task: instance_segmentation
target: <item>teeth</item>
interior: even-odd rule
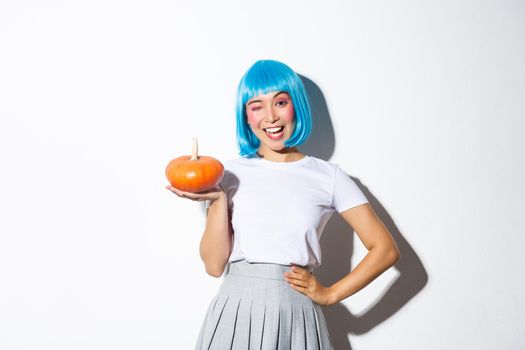
[[[274,133],[282,130],[285,127],[276,127],[274,128],[268,128],[267,127],[266,132]]]

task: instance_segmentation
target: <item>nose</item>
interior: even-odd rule
[[[279,119],[278,115],[275,112],[272,108],[269,108],[266,117],[266,121],[271,124],[272,123],[273,123]]]

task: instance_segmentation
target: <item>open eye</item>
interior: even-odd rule
[[[290,102],[286,99],[283,99],[279,100],[274,104],[279,107],[283,107],[287,105]]]

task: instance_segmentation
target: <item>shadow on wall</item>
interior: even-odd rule
[[[401,308],[421,290],[427,284],[428,276],[418,256],[397,228],[392,218],[371,192],[356,179],[352,178],[363,192],[376,213],[391,233],[401,253],[401,259],[394,265],[400,274],[384,294],[363,315],[357,316],[351,313],[342,303],[322,308],[327,322],[331,338],[335,349],[342,350],[352,350],[348,338],[349,334],[364,334],[387,319]],[[321,241],[322,255],[322,265],[315,270],[315,274],[319,281],[326,286],[334,283],[352,271],[351,256],[353,252],[353,230],[340,215],[333,215],[324,229]],[[329,161],[335,149],[335,135],[325,99],[319,87],[306,77],[300,75],[311,101],[314,126],[309,141],[300,147],[301,152],[322,159]]]

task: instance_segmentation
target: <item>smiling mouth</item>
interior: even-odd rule
[[[277,134],[283,131],[284,130],[284,126],[279,126],[281,127],[276,127],[266,128],[262,129],[268,134]]]

